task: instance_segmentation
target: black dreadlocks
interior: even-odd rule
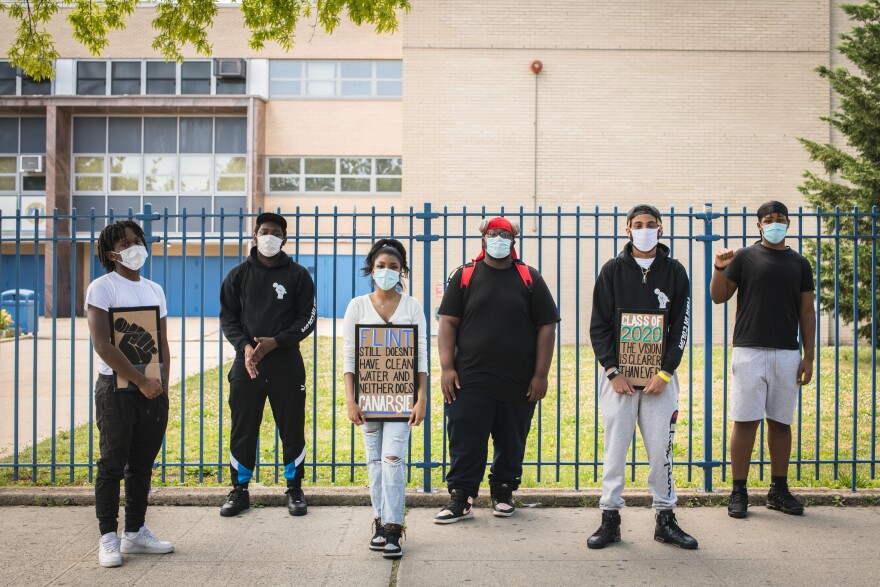
[[[140,225],[131,220],[122,220],[106,226],[100,233],[97,244],[97,253],[99,260],[107,273],[112,273],[115,269],[115,262],[109,258],[108,253],[113,251],[116,244],[125,239],[125,230],[130,227],[141,244],[147,245],[145,235]]]

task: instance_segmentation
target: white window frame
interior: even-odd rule
[[[355,197],[374,195],[397,196],[401,195],[403,191],[377,191],[377,179],[402,179],[404,175],[378,175],[378,159],[401,159],[401,172],[403,167],[402,156],[354,156],[326,157],[312,156],[308,157],[295,156],[271,155],[266,157],[265,171],[266,177],[266,195],[273,196],[305,195],[312,196],[323,196],[330,194]],[[341,159],[370,159],[370,176],[354,175],[342,175]],[[298,159],[300,163],[300,174],[270,174],[270,163],[271,159]],[[309,159],[335,159],[335,174],[307,174],[305,170],[305,162]],[[335,178],[335,191],[311,191],[306,189],[306,177],[317,178]],[[368,177],[370,181],[370,191],[342,191],[342,179]],[[297,178],[299,182],[299,189],[294,191],[286,190],[272,190],[270,180],[274,177]]]
[[[398,78],[378,77],[378,63],[383,62],[400,62],[402,68],[402,60],[371,60],[370,95],[348,96],[342,94],[342,62],[367,61],[369,60],[344,59],[336,60],[304,59],[276,59],[270,60],[269,71],[269,98],[274,100],[402,100],[402,89],[400,95],[378,96],[378,82],[400,82],[402,87],[403,77]],[[318,95],[310,95],[308,91],[308,63],[320,62],[333,63],[335,70],[333,81],[335,89],[333,95],[322,96]],[[273,77],[272,72],[274,62],[288,62],[300,64],[300,77]],[[272,81],[296,81],[300,82],[300,94],[280,94],[272,92]],[[345,81],[367,81],[367,78],[345,78]],[[314,81],[332,81],[328,78],[314,78]]]

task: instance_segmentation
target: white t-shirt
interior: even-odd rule
[[[644,270],[649,269],[656,257],[647,258],[633,257],[639,266]]]
[[[90,305],[105,311],[115,308],[149,306],[158,306],[160,318],[165,318],[167,314],[166,300],[164,292],[161,286],[151,280],[141,277],[139,281],[131,281],[114,272],[96,278],[89,286],[86,294],[85,307],[87,313]],[[99,374],[112,375],[113,371],[99,356],[98,361]]]
[[[344,366],[343,373],[355,373],[355,325],[360,324],[385,324],[384,320],[378,314],[368,294],[353,298],[346,309],[343,324],[343,333],[344,341],[343,350]],[[389,323],[394,324],[416,324],[418,328],[418,372],[428,372],[427,348],[427,328],[423,309],[417,300],[403,293],[400,302]]]

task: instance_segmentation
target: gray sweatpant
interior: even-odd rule
[[[646,395],[641,391],[636,391],[633,395],[619,394],[614,391],[609,380],[605,377],[599,376],[599,403],[602,413],[604,429],[604,459],[602,485],[603,492],[599,503],[602,510],[618,510],[626,505],[622,496],[626,471],[626,460],[637,422],[646,448],[650,468],[648,483],[653,495],[653,508],[658,511],[673,509],[677,501],[672,474],[672,456],[674,431],[678,413],[679,386],[676,374],[660,395]]]

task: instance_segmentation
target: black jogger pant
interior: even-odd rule
[[[168,393],[151,400],[136,391],[116,391],[112,376],[99,375],[95,388],[96,421],[99,432],[99,444],[101,455],[97,462],[97,474],[95,484],[96,512],[101,535],[117,531],[121,480],[125,481],[125,531],[136,532],[144,525],[154,461],[161,447],[168,420]]]
[[[492,491],[501,490],[506,493],[517,490],[521,481],[522,467],[526,443],[536,403],[517,403],[497,400],[486,394],[461,390],[456,393],[456,400],[451,404],[445,404],[449,442],[450,466],[446,479],[449,490],[459,489],[476,498],[486,467],[489,436],[493,438],[494,456],[489,475],[489,484]]]
[[[230,378],[229,404],[231,411],[230,467],[232,485],[246,485],[253,476],[256,463],[256,451],[265,403],[268,398],[283,446],[284,475],[289,487],[299,488],[304,475],[305,443],[304,429],[305,419],[305,382],[301,371],[285,368],[276,364],[269,368],[268,361],[262,361],[258,367],[260,371],[256,379],[238,375]],[[233,369],[232,373],[241,374],[243,369]]]

